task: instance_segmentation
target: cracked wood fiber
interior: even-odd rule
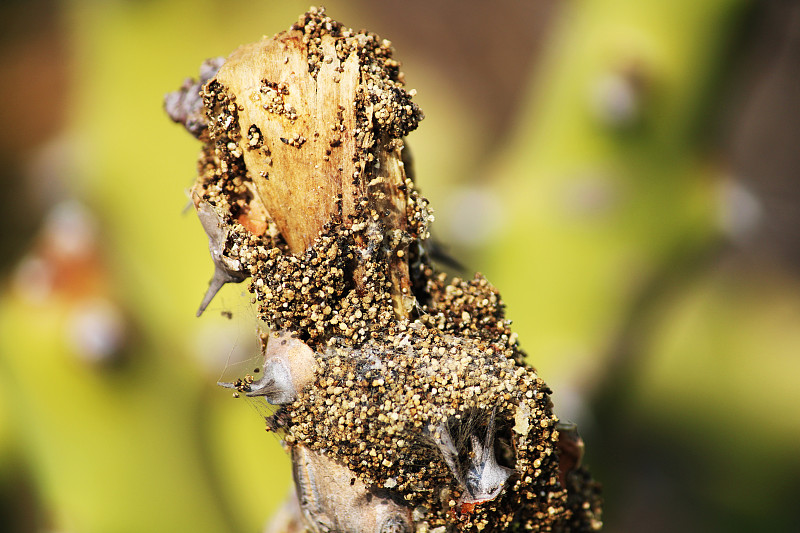
[[[253,128],[242,140],[244,161],[252,176],[259,196],[293,253],[304,251],[334,215],[355,215],[355,199],[365,195],[364,182],[352,180],[356,169],[363,172],[363,162],[354,161],[356,120],[354,105],[360,76],[357,56],[351,55],[342,61],[336,56],[333,37],[324,34],[321,45],[322,53],[332,60],[321,64],[315,76],[308,72],[308,61],[301,31],[293,30],[279,40],[265,40],[241,47],[231,55],[216,76],[217,81],[238,97],[239,123]]]
[[[350,220],[356,216],[359,203],[366,199],[370,211],[380,214],[382,231],[404,233],[407,229],[406,177],[401,152],[403,146],[401,137],[416,125],[421,116],[397,80],[390,79],[398,64],[387,57],[391,53],[385,43],[357,34],[347,40],[333,25],[335,35],[324,31],[312,37],[300,29],[293,29],[274,39],[265,39],[239,48],[226,60],[214,79],[226,96],[216,101],[215,105],[235,106],[225,118],[238,121],[239,133],[232,150],[239,153],[255,192],[292,253],[301,253],[317,238],[325,225],[335,220]],[[407,242],[397,242],[391,259],[392,302],[399,317],[406,317],[411,306]],[[212,130],[227,129],[231,124],[218,124]],[[366,53],[371,48],[378,49],[378,55]],[[355,283],[361,286],[361,276],[355,275]]]

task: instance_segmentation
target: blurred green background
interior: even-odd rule
[[[392,41],[426,119],[410,138],[418,184],[435,209],[434,236],[471,271],[481,271],[500,289],[530,361],[552,387],[558,416],[578,422],[587,445],[587,462],[606,489],[606,531],[800,531],[800,293],[800,2],[723,0],[652,2],[609,0],[459,2],[342,0],[325,3],[331,16],[356,29],[365,27]],[[0,530],[18,532],[261,531],[290,489],[290,461],[253,411],[214,383],[255,351],[255,315],[242,286],[226,286],[202,318],[193,317],[212,271],[205,236],[193,213],[184,214],[199,144],[164,115],[160,102],[205,60],[288,27],[309,5],[294,1],[5,1],[0,8],[1,128],[0,349]]]

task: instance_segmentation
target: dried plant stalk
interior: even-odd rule
[[[543,531],[594,531],[601,526],[598,488],[581,466],[582,444],[574,429],[561,425],[553,415],[547,386],[526,363],[506,320],[497,291],[480,275],[469,281],[437,275],[425,252],[430,213],[405,172],[402,138],[415,128],[423,115],[411,101],[389,43],[368,32],[353,32],[314,8],[288,31],[237,50],[225,61],[208,62],[199,82],[189,82],[167,98],[167,111],[204,143],[193,197],[208,237],[217,272],[204,304],[223,283],[248,278],[259,314],[274,333],[262,335],[265,357],[260,380],[247,377],[229,385],[279,406],[267,423],[291,449],[302,524],[312,531],[424,531],[533,529]]]

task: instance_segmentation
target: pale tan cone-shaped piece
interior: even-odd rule
[[[315,76],[309,73],[308,49],[301,31],[292,30],[274,37],[240,47],[229,57],[215,78],[236,98],[241,136],[239,146],[258,195],[293,253],[301,253],[316,239],[323,227],[335,217],[345,221],[356,212],[358,200],[367,196],[370,209],[381,214],[380,220],[387,235],[394,230],[405,230],[407,226],[405,186],[406,175],[401,158],[402,142],[387,137],[375,139],[375,129],[358,128],[356,113],[358,94],[363,83],[358,54],[353,51],[341,61],[337,55],[335,37],[322,34],[320,48],[323,59]],[[405,244],[398,244],[391,256],[394,307],[399,319],[407,317],[411,304],[408,294],[410,285]],[[378,142],[368,184],[367,159],[359,150]],[[369,123],[373,123],[373,105],[367,102],[362,108]]]

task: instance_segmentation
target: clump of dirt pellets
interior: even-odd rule
[[[469,531],[592,531],[601,528],[599,488],[581,465],[583,443],[573,427],[560,423],[553,414],[548,387],[525,361],[496,290],[485,278],[451,279],[437,271],[427,252],[432,212],[407,173],[404,139],[423,118],[404,82],[390,43],[367,31],[354,32],[314,7],[287,31],[240,48],[223,61],[207,62],[200,82],[188,82],[168,99],[168,112],[203,143],[192,197],[208,237],[215,272],[200,313],[223,284],[246,280],[259,316],[271,331],[262,333],[264,363],[257,381],[251,376],[231,384],[240,394],[263,397],[277,409],[266,420],[268,429],[279,433],[292,456],[302,526],[312,531],[426,532]],[[198,119],[199,100],[205,113]]]

